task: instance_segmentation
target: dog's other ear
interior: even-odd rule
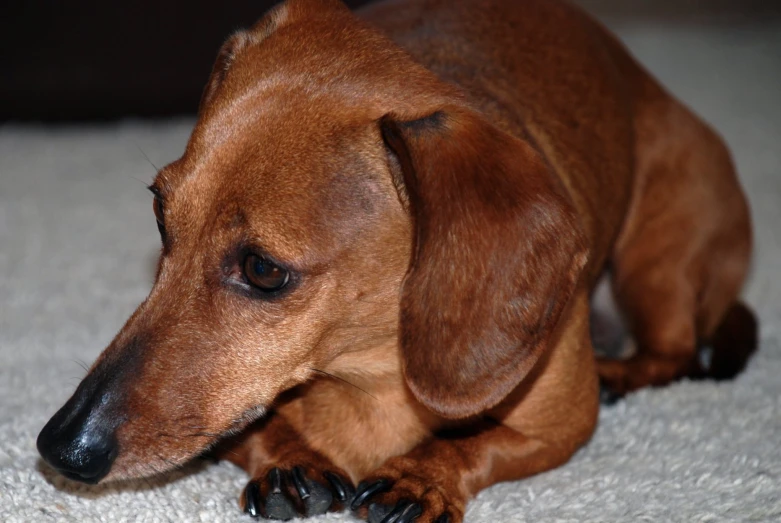
[[[341,0],[287,0],[286,5],[289,7],[306,9],[318,11],[320,12],[330,10],[338,10],[349,11],[349,9],[345,3]]]
[[[251,44],[258,44],[267,38],[282,26],[292,23],[303,18],[334,13],[349,13],[348,7],[340,0],[289,0],[273,7],[257,22],[248,30],[237,31],[225,41],[219,51],[209,79],[203,92],[199,106],[199,114],[203,113],[204,109],[213,98],[218,88],[222,83],[237,55],[246,47]]]
[[[417,399],[440,416],[452,418],[469,417],[497,404],[518,385],[540,356],[578,282],[587,258],[586,242],[573,204],[543,159],[530,145],[500,130],[472,111],[455,106],[414,121],[400,121],[391,114],[381,121],[382,134],[390,154],[391,171],[400,171],[397,182],[414,220],[414,242],[410,267],[403,284],[401,299],[400,342],[405,380]]]
[[[207,105],[213,98],[218,88],[222,83],[237,54],[250,43],[251,39],[250,35],[245,31],[237,31],[223,43],[220,49],[207,84],[203,91],[199,105],[199,115],[202,114]]]

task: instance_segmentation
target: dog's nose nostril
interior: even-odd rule
[[[37,441],[37,448],[44,460],[59,472],[70,479],[93,484],[98,482],[108,473],[117,454],[117,445],[112,431],[104,431],[94,423],[89,423],[80,416],[68,416],[61,411],[66,409],[67,405],[48,422],[39,435]]]
[[[63,475],[71,479],[88,483],[96,483],[108,473],[115,458],[117,446],[113,436],[83,431],[71,438],[51,426],[51,420],[40,434],[37,441],[37,448],[45,461]]]

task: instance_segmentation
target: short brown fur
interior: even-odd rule
[[[754,316],[736,300],[749,264],[751,236],[748,208],[726,149],[714,132],[661,88],[608,32],[576,8],[557,0],[392,0],[370,6],[356,16],[335,0],[288,0],[250,30],[231,37],[223,48],[203,97],[199,117],[183,157],[162,170],[152,186],[163,206],[164,245],[154,289],[93,367],[87,380],[115,374],[116,404],[118,454],[108,478],[121,480],[178,466],[232,433],[219,452],[248,471],[264,500],[270,496],[269,472],[301,466],[309,479],[327,484],[324,471],[339,474],[353,483],[389,480],[387,489],[371,498],[377,511],[408,499],[421,507],[416,522],[461,522],[468,499],[492,483],[522,478],[563,464],[591,435],[597,419],[599,381],[618,394],[684,377],[733,377],[756,346]],[[610,275],[614,294],[632,333],[637,351],[628,360],[595,359],[589,331],[589,295],[602,274]],[[255,252],[291,270],[291,282],[277,296],[260,296],[241,278],[245,253]],[[713,341],[718,372],[702,367],[695,352],[702,341]]]

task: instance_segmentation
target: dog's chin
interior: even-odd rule
[[[244,411],[225,428],[216,432],[205,431],[194,434],[183,433],[176,437],[165,436],[169,440],[180,440],[188,443],[187,448],[183,446],[156,450],[150,446],[142,447],[135,453],[133,442],[130,441],[123,445],[120,441],[120,449],[124,447],[128,449],[125,453],[121,450],[108,474],[100,480],[101,484],[112,482],[122,482],[154,477],[179,469],[198,457],[208,454],[221,440],[239,434],[252,424],[261,419],[267,412],[267,408],[263,406],[254,406]],[[196,437],[198,441],[198,446],[191,445]]]
[[[112,483],[119,483],[161,476],[181,468],[211,448],[214,443],[210,443],[200,450],[196,449],[188,452],[173,456],[157,455],[153,458],[137,458],[129,456],[118,456],[117,461],[108,474],[101,480],[99,484]]]
[[[238,419],[234,420],[229,429],[225,431],[223,435],[224,437],[236,435],[245,430],[249,426],[262,418],[267,412],[267,408],[264,406],[258,405],[245,410]]]

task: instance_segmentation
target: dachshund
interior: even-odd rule
[[[198,119],[182,157],[160,170],[150,188],[162,245],[154,286],[66,403],[41,431],[36,445],[46,462],[69,478],[89,483],[138,477],[174,468],[209,450],[243,468],[251,479],[239,499],[250,516],[283,519],[348,509],[371,522],[460,523],[468,500],[493,483],[521,479],[564,464],[593,434],[600,405],[600,387],[616,396],[683,378],[731,378],[743,369],[757,345],[757,320],[737,298],[749,265],[752,242],[749,210],[726,147],[716,133],[660,86],[606,29],[564,0],[386,0],[353,13],[338,0],[290,0],[274,8],[251,29],[233,34],[222,47],[202,97]],[[632,352],[621,359],[595,354],[591,332],[593,290],[607,280]]]

